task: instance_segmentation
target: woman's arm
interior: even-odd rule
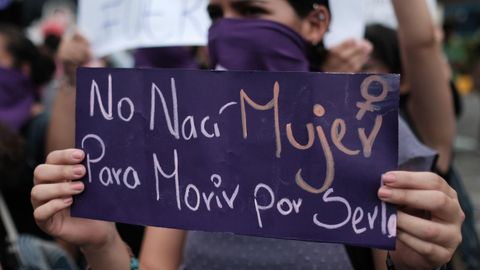
[[[387,270],[386,263],[387,251],[383,250],[376,249],[372,249],[372,254],[375,270]]]
[[[181,263],[183,246],[186,235],[186,231],[174,229],[163,228],[147,227],[145,231],[140,257],[140,269],[147,270],[159,269],[166,270],[174,270],[178,269]]]
[[[399,24],[399,38],[404,66],[405,81],[410,92],[407,108],[414,126],[421,140],[427,145],[438,151],[439,157],[436,167],[443,173],[447,172],[451,159],[453,141],[455,133],[455,120],[453,102],[448,78],[445,72],[445,63],[441,49],[441,44],[435,34],[435,27],[425,0],[392,0]]]
[[[75,118],[75,86],[76,68],[85,64],[92,60],[89,43],[85,38],[76,33],[72,38],[63,39],[59,49],[58,57],[62,63],[63,71],[63,79],[57,92],[52,109],[50,121],[48,129],[46,149],[47,153],[56,150],[69,148],[74,146]]]
[[[129,247],[123,241],[120,237],[118,233],[116,233],[113,239],[111,239],[108,243],[98,246],[85,246],[81,248],[82,252],[84,255],[89,265],[92,270],[101,269],[111,269],[126,270],[130,270],[130,266],[131,260],[129,252]]]
[[[75,113],[75,87],[65,80],[62,81],[56,94],[52,109],[50,120],[47,133],[46,152],[48,153],[56,150],[74,147]]]

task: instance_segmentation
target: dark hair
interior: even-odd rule
[[[0,123],[0,177],[3,181],[0,181],[0,189],[13,182],[11,181],[5,181],[8,180],[17,180],[19,169],[22,167],[25,156],[24,148],[25,144],[23,140],[20,135],[16,134],[9,128],[5,124]]]
[[[315,4],[321,5],[325,6],[329,11],[329,1],[327,0],[287,0],[289,3],[300,17],[306,17],[312,11]]]
[[[39,86],[49,81],[52,77],[55,70],[55,64],[53,59],[42,52],[17,28],[14,26],[6,24],[0,24],[0,35],[4,35],[6,42],[6,49],[13,59],[13,68],[19,69],[25,64],[30,66],[30,79],[35,85]]]
[[[54,55],[55,55],[59,47],[61,41],[61,37],[57,35],[53,34],[49,34],[45,36],[44,42],[44,46],[48,53],[53,56]]]
[[[371,24],[366,27],[365,38],[372,43],[373,47],[373,57],[381,61],[388,68],[390,73],[402,73],[402,66],[400,52],[399,43],[396,31],[392,29],[379,24]]]
[[[326,7],[330,14],[329,0],[287,0],[293,8],[299,17],[303,18],[307,16],[314,8],[314,4],[321,5]],[[307,52],[310,65],[310,69],[313,71],[318,71],[325,60],[327,56],[328,52],[326,49],[322,40],[319,44],[315,45],[310,45]]]

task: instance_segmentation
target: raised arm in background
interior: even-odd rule
[[[63,71],[63,77],[56,95],[52,109],[48,130],[46,146],[46,152],[49,153],[55,150],[70,148],[74,147],[75,117],[75,86],[76,68],[86,64],[92,60],[92,56],[89,44],[87,40],[79,34],[76,34],[72,37],[63,39],[58,52],[58,57],[62,63]]]
[[[414,127],[423,143],[439,152],[437,168],[441,173],[447,173],[450,164],[456,127],[453,100],[448,77],[445,71],[445,62],[441,48],[441,42],[437,37],[433,20],[428,9],[426,1],[412,0],[392,0],[399,24],[398,32],[405,77],[409,91],[409,98],[406,105]]]

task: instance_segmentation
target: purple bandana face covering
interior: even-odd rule
[[[266,20],[254,19],[220,19],[209,29],[209,40],[208,45],[211,62],[211,67],[216,69],[237,70],[255,70],[278,71],[309,71],[309,63],[306,53],[307,45],[303,38],[291,28],[278,23]]]
[[[31,108],[33,101],[34,90],[33,86],[26,77],[17,70],[0,68],[0,123],[7,125],[14,130],[18,130],[26,123],[30,116]]]

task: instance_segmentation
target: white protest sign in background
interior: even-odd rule
[[[391,0],[330,0],[330,7],[332,16],[332,20],[329,29],[324,40],[326,48],[330,48],[336,46],[348,39],[363,39],[366,25],[378,23],[388,27],[396,29],[398,24]],[[438,16],[436,0],[425,0],[428,6],[433,19],[438,22]]]
[[[365,13],[366,22],[369,24],[374,23],[378,23],[386,26],[392,28],[397,29],[398,24],[394,10],[392,5],[391,0],[363,0],[365,7],[364,11]],[[437,11],[437,5],[436,0],[426,0],[432,18],[436,21],[438,16]]]
[[[350,38],[357,39],[363,39],[366,25],[364,13],[364,5],[362,1],[342,0],[330,0],[330,8],[332,16],[331,22],[329,28],[329,30],[326,35],[324,41],[326,48],[330,48],[335,46]]]
[[[182,46],[207,45],[208,29],[211,23],[207,12],[208,0],[90,0],[79,0],[79,29],[89,40],[96,56],[104,56],[113,52],[140,47]]]

